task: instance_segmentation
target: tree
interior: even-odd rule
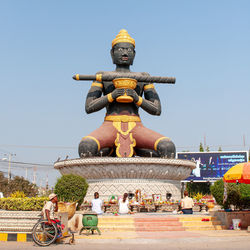
[[[200,152],[204,152],[204,149],[202,143],[200,143],[200,147],[199,150]]]
[[[218,150],[219,151],[220,151],[221,153],[222,149],[220,146]]]
[[[206,152],[209,152],[210,150],[208,145],[206,148]]]
[[[4,176],[1,172],[0,174],[0,189],[2,193],[3,191],[4,196],[7,197],[14,193],[18,191],[22,192],[28,197],[33,197],[37,195],[38,193],[38,187],[22,177],[17,176],[12,179],[8,182],[8,179],[4,177]]]
[[[84,178],[80,176],[70,174],[68,175],[64,175],[60,178],[57,181],[57,182],[55,186],[55,192],[58,196],[59,200],[67,202],[77,202],[79,207],[83,201],[88,189],[88,184]]]

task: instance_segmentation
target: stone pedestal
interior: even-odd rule
[[[166,198],[166,193],[172,193],[172,199],[176,200],[180,200],[181,196],[181,186],[180,181],[168,180],[161,180],[139,179],[102,179],[98,180],[88,180],[89,186],[88,191],[85,197],[85,200],[90,201],[93,199],[95,192],[99,192],[100,198],[107,201],[110,195],[116,195],[121,196],[125,193],[129,193],[130,192],[135,193],[136,190],[140,189],[142,195],[145,194],[152,196],[152,194],[160,194],[163,200],[167,199]]]

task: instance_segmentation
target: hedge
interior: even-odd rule
[[[223,202],[224,190],[224,183],[222,179],[215,181],[215,183],[210,188],[211,192],[215,199],[217,203],[223,207],[225,209],[230,207],[230,205],[234,205],[236,209],[240,209],[241,210],[250,208],[250,185],[248,184],[240,184],[228,183],[227,186],[227,199],[224,204]]]
[[[41,211],[44,205],[45,201],[48,201],[48,197],[37,197],[27,198],[29,197],[21,198],[13,198],[10,197],[6,198],[1,198],[0,201],[0,209],[4,210],[21,211]]]

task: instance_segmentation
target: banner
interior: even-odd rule
[[[223,177],[224,175],[230,168],[239,163],[246,162],[248,161],[248,151],[236,151],[232,152],[187,152],[177,153],[177,159],[184,159],[191,160],[196,162],[196,168],[192,172],[192,174],[184,181],[191,181],[189,180],[198,181],[214,181]]]

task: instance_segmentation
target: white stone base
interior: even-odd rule
[[[170,180],[160,180],[138,179],[100,179],[98,180],[88,180],[89,188],[84,200],[91,201],[94,196],[94,192],[98,192],[102,200],[107,201],[111,195],[116,195],[121,196],[125,193],[129,193],[130,192],[135,193],[136,190],[141,189],[141,195],[146,194],[150,196],[153,194],[161,194],[162,200],[166,200],[166,193],[172,193],[172,199],[176,200],[180,200],[181,196],[181,186],[180,181]]]

